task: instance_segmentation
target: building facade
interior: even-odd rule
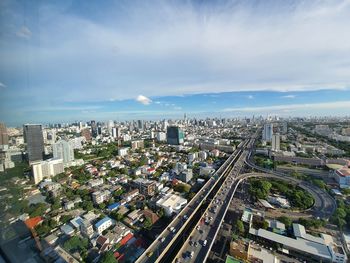
[[[24,136],[24,140],[26,144],[27,152],[27,157],[30,164],[33,162],[43,160],[44,154],[44,142],[43,138],[42,125],[38,124],[25,124],[23,127]]]

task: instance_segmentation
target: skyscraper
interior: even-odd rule
[[[93,119],[91,122],[91,131],[92,137],[97,137],[98,133],[97,135],[97,126],[95,121]]]
[[[280,149],[280,136],[277,132],[276,134],[273,134],[272,137],[272,150],[275,151],[279,151]]]
[[[143,130],[144,128],[143,120],[138,120],[137,122],[138,128],[139,130]]]
[[[74,161],[74,152],[72,144],[64,140],[59,140],[58,142],[53,145],[53,157],[56,158],[63,159],[63,163],[66,164],[72,161]]]
[[[273,130],[273,124],[271,123],[267,123],[265,124],[264,125],[263,133],[262,135],[262,139],[265,141],[271,142],[272,138]]]
[[[43,138],[42,125],[38,124],[26,124],[23,126],[24,138],[25,142],[27,146],[27,154],[29,163],[31,163],[35,161],[38,161],[43,160],[44,154],[44,143]]]
[[[0,123],[0,146],[4,145],[8,145],[8,136],[7,129],[4,123]]]
[[[184,141],[184,133],[179,127],[175,126],[171,126],[167,127],[167,143],[173,145],[178,145],[183,143]]]

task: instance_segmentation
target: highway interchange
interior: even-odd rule
[[[262,168],[252,163],[250,159],[256,135],[242,142],[237,149],[226,161],[215,174],[177,216],[173,220],[169,225],[147,249],[136,262],[160,262],[166,253],[173,248],[175,241],[179,242],[179,238],[187,236],[184,230],[186,226],[194,216],[195,214],[200,215],[199,219],[197,223],[181,246],[173,261],[174,262],[205,262],[216,237],[231,201],[240,183],[244,180],[250,177],[272,177],[285,180],[292,181],[310,193],[315,198],[315,203],[311,213],[317,218],[328,218],[332,215],[336,208],[335,200],[327,193],[319,188],[307,182],[296,179],[277,172]],[[245,165],[262,173],[241,174],[241,170]],[[205,200],[210,202],[205,211],[199,209]],[[222,179],[222,184],[216,192],[213,190]],[[211,200],[208,198],[210,193],[213,197]]]

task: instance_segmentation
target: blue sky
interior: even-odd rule
[[[1,0],[0,5],[0,119],[10,125],[19,125],[25,122],[54,122],[97,119],[105,120],[176,118],[184,115],[199,117],[212,116],[230,117],[274,114],[286,116],[323,115],[350,115],[350,35],[345,32],[350,32],[350,2],[345,0],[323,1],[257,1],[120,1],[25,1]]]

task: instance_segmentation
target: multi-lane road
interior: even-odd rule
[[[206,200],[209,195],[213,193],[214,189],[216,189],[216,185],[230,172],[232,168],[232,164],[235,163],[242,153],[244,148],[248,142],[248,140],[240,144],[236,151],[232,154],[211,178],[181,211],[173,220],[168,226],[146,250],[137,260],[136,263],[156,262],[160,262],[163,256],[166,254],[177,239],[182,233],[186,226],[198,211],[201,206]]]
[[[331,215],[335,212],[336,207],[336,203],[335,199],[330,196],[327,192],[316,186],[306,181],[299,180],[295,178],[288,176],[283,173],[271,170],[258,166],[251,162],[250,158],[247,157],[246,164],[255,170],[264,173],[257,176],[273,177],[277,179],[287,180],[288,181],[293,182],[308,192],[313,196],[315,202],[313,207],[310,212],[316,218],[320,218],[329,219]]]
[[[205,262],[208,255],[213,244],[231,201],[241,180],[240,173],[245,164],[245,161],[249,153],[248,148],[254,143],[254,139],[251,139],[244,145],[245,149],[240,154],[231,171],[203,214],[185,242],[177,254],[173,262]]]

